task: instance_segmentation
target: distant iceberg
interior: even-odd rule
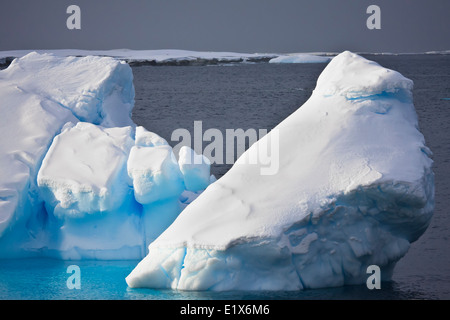
[[[301,54],[296,54],[282,55],[275,58],[273,58],[268,62],[271,63],[328,63],[332,58],[332,57],[316,55],[300,53]]]
[[[418,122],[412,99],[413,82],[400,74],[350,52],[342,52],[330,62],[318,79],[316,88],[308,101],[275,128],[279,135],[279,172],[273,175],[260,175],[260,165],[250,165],[248,159],[254,156],[259,144],[271,138],[272,131],[250,147],[224,176],[211,185],[179,215],[172,225],[161,234],[149,247],[149,253],[125,279],[130,287],[167,288],[187,290],[296,290],[366,283],[368,265],[378,265],[381,269],[382,279],[387,280],[391,277],[396,262],[405,255],[411,243],[419,238],[430,222],[434,206],[434,176],[432,170],[431,152],[425,145],[424,136],[418,131]]]
[[[131,112],[134,105],[134,91],[132,70],[127,63],[108,57],[89,56],[83,57],[63,57],[32,52],[12,62],[7,69],[0,71],[0,172],[0,258],[16,257],[45,256],[67,259],[138,259],[145,256],[147,246],[167,228],[186,205],[204,190],[198,190],[194,197],[185,187],[183,174],[171,148],[164,139],[155,134],[135,125],[131,119]],[[201,166],[201,180],[208,168]],[[191,174],[195,177],[197,170],[192,169]]]

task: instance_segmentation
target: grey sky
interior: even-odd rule
[[[253,0],[42,0],[16,0],[12,1],[0,0],[0,50],[73,48],[80,49],[179,49],[213,51],[259,52],[298,52],[351,50],[361,52],[418,52],[450,49],[450,0]],[[81,30],[67,30],[66,25],[66,7],[76,3],[81,9]],[[381,7],[381,30],[369,30],[366,26],[367,15],[366,10],[371,3]]]

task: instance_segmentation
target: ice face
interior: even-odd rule
[[[126,172],[126,165],[130,148],[134,145],[131,127],[115,128],[107,128],[84,122],[80,122],[73,126],[67,124],[61,133],[54,140],[43,161],[37,177],[37,183],[48,211],[58,218],[69,217],[78,217],[82,218],[86,215],[112,211],[119,207],[124,202],[130,188]]]
[[[48,54],[31,53],[12,62],[7,69],[0,71],[0,94],[2,101],[0,108],[0,165],[0,257],[32,255],[47,245],[49,236],[42,229],[48,222],[48,215],[43,205],[37,181],[37,176],[42,162],[55,136],[59,134],[64,124],[70,122],[74,124],[81,120],[99,123],[107,127],[133,124],[130,117],[131,109],[134,103],[134,92],[131,69],[128,65],[112,58],[91,57],[77,58],[73,57],[63,58]],[[67,184],[73,186],[72,181]]]
[[[2,209],[0,215],[0,236],[16,223],[20,224],[34,215],[39,203],[36,178],[40,164],[54,137],[66,122],[76,122],[83,118],[102,123],[104,117],[113,117],[112,110],[128,116],[121,118],[130,120],[129,114],[134,102],[134,93],[131,70],[127,65],[110,58],[89,57],[81,58],[62,58],[47,54],[42,55],[31,53],[20,59],[16,59],[8,68],[0,72],[0,95],[2,99],[1,107],[0,146],[2,151],[0,155],[0,205]],[[117,110],[117,102],[122,102],[123,110]],[[114,107],[107,106],[106,99],[110,102],[114,101]],[[116,99],[119,93],[121,99]]]
[[[137,128],[136,126],[135,142],[136,146],[145,147],[151,147],[164,145],[168,145],[167,141],[166,140],[155,133],[151,132],[147,130],[143,127],[142,126],[138,126]]]
[[[178,198],[184,190],[183,178],[177,163],[171,147],[168,145],[161,145],[163,146],[147,147],[134,146],[131,151],[128,161],[128,175],[132,178],[135,196],[137,201],[142,204],[149,204],[153,202],[170,198]]]
[[[183,175],[185,185],[187,190],[197,192],[204,189],[209,185],[210,181],[210,163],[209,159],[205,156],[196,154],[194,150],[186,146],[180,147],[179,156],[179,160],[178,160],[180,169]]]
[[[365,283],[367,266],[374,264],[382,268],[382,279],[389,279],[396,263],[407,251],[411,242],[415,241],[428,226],[434,207],[434,186],[431,153],[425,145],[423,136],[418,130],[417,119],[412,100],[412,81],[395,72],[350,52],[343,52],[332,60],[320,76],[313,94],[305,104],[276,127],[279,138],[279,171],[272,175],[260,175],[259,165],[245,165],[247,157],[260,142],[253,144],[249,149],[223,177],[210,186],[182,212],[170,227],[149,246],[149,253],[126,279],[130,287],[172,288],[187,290],[291,290]]]

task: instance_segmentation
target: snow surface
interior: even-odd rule
[[[113,58],[92,56],[80,57],[68,57],[32,52],[12,62],[7,69],[0,71],[0,175],[0,258],[35,256],[47,256],[65,259],[139,259],[145,256],[147,246],[167,228],[181,211],[198,195],[186,197],[183,177],[171,148],[163,138],[134,124],[131,119],[131,112],[134,105],[134,91],[132,70],[128,64]]]
[[[254,159],[259,145],[271,137],[271,132],[249,148],[223,177],[211,185],[177,217],[173,224],[149,245],[149,253],[125,279],[130,287],[168,288],[188,290],[294,290],[366,283],[368,265],[376,264],[382,269],[382,279],[389,280],[396,262],[407,252],[411,242],[415,241],[427,228],[434,208],[434,180],[430,150],[425,145],[423,134],[419,133],[417,118],[412,100],[413,83],[398,72],[386,69],[353,53],[343,52],[331,61],[320,76],[313,94],[305,104],[276,127],[279,138],[279,171],[272,175],[260,175],[261,164],[251,165],[249,159]]]
[[[75,125],[68,123],[59,135],[55,137],[41,165],[37,178],[37,183],[48,211],[57,217],[83,217],[88,214],[94,214],[100,212],[111,211],[119,207],[123,203],[128,192],[129,186],[126,176],[126,165],[129,152],[134,143],[131,135],[132,127],[103,128],[86,122],[79,122]]]

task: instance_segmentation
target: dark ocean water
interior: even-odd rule
[[[433,152],[436,193],[436,207],[430,226],[422,237],[412,245],[406,256],[397,264],[392,281],[383,283],[380,290],[370,290],[365,286],[353,286],[296,292],[179,292],[170,290],[128,289],[124,279],[139,261],[60,261],[48,259],[4,260],[0,262],[0,299],[218,299],[262,299],[390,299],[450,299],[450,253],[449,236],[450,218],[447,209],[450,205],[450,99],[450,55],[366,55],[369,59],[377,61],[384,66],[398,71],[415,82],[414,101],[419,119],[419,125],[428,145]],[[217,128],[225,134],[225,129],[271,129],[299,107],[308,99],[325,64],[295,64],[277,65],[262,63],[212,66],[133,66],[136,101],[133,116],[134,122],[162,136],[173,146],[179,142],[171,142],[171,134],[175,129],[184,128],[193,133],[194,121],[202,121],[203,131],[209,128]],[[67,267],[72,264],[80,265],[81,272],[81,290],[69,290],[66,285]],[[214,165],[211,172],[219,177],[229,169],[230,165]]]

